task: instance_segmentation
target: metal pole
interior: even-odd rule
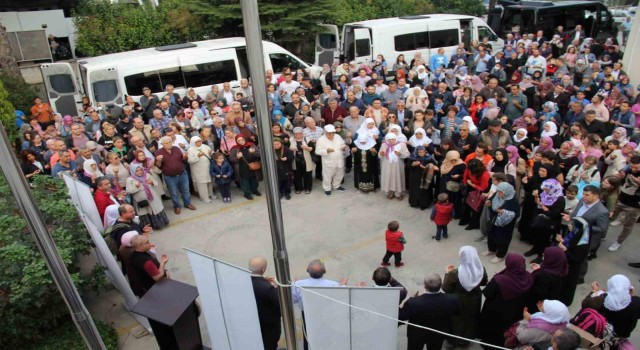
[[[289,283],[291,279],[285,240],[276,163],[271,132],[271,121],[267,105],[267,95],[265,85],[266,80],[261,30],[257,0],[241,0],[241,5],[250,75],[254,84],[253,90],[262,162],[265,179],[266,196],[270,221],[276,276],[281,283]],[[295,324],[291,288],[278,288],[282,316],[284,324],[285,338],[289,350],[295,350],[297,345],[295,334]]]
[[[0,121],[0,166],[27,223],[41,254],[44,258],[48,268],[69,309],[71,315],[88,348],[94,350],[102,350],[106,348],[94,323],[88,311],[85,307],[75,287],[52,238],[48,232],[41,213],[34,200],[27,181],[19,171],[20,167],[5,130],[4,126]]]

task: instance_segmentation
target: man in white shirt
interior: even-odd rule
[[[347,190],[341,186],[342,181],[344,177],[344,167],[345,163],[343,154],[347,148],[345,143],[341,136],[336,134],[336,130],[334,126],[330,124],[324,127],[325,134],[318,139],[316,146],[316,154],[322,158],[322,177],[323,187],[326,196],[330,196],[333,188],[341,192],[345,192]]]
[[[281,82],[278,87],[278,90],[282,98],[283,103],[286,104],[291,103],[292,99],[291,98],[291,94],[295,92],[300,85],[297,81],[292,81],[292,75],[290,72],[284,74],[285,78],[285,81]]]
[[[348,280],[346,278],[342,278],[339,283],[331,280],[325,279],[323,277],[326,272],[325,264],[317,258],[309,263],[307,270],[311,278],[309,278],[293,282],[292,292],[293,302],[299,305],[302,312],[303,323],[305,322],[304,311],[302,300],[302,289],[298,287],[314,286],[327,287],[337,287],[346,285]],[[306,337],[304,337],[304,349],[308,350],[308,345]]]
[[[538,49],[534,49],[531,56],[527,59],[526,64],[527,74],[532,75],[536,71],[542,72],[542,76],[545,76],[546,68],[547,61],[544,57],[540,55],[540,51]]]
[[[375,93],[379,95],[380,95],[385,91],[389,89],[389,88],[385,83],[384,85],[385,79],[383,76],[378,76],[376,79],[375,89]]]

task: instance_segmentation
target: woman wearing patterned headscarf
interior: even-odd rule
[[[481,254],[484,256],[497,255],[489,261],[493,263],[498,263],[502,261],[506,255],[511,241],[515,224],[520,213],[520,206],[515,195],[515,189],[507,182],[503,182],[498,185],[494,194],[489,200],[490,204],[490,222],[494,222],[490,228],[487,242],[488,246],[488,250]]]
[[[131,194],[136,205],[138,215],[140,216],[140,225],[143,227],[150,224],[155,229],[161,229],[169,224],[169,220],[165,212],[161,197],[153,190],[156,184],[150,174],[146,172],[141,164],[132,163],[129,168],[131,174],[126,180],[126,189],[127,193]]]
[[[533,247],[528,251],[524,253],[525,257],[536,255],[538,257],[531,262],[533,263],[542,263],[542,255],[545,249],[558,231],[561,223],[561,215],[564,211],[565,203],[562,185],[556,179],[548,179],[542,182],[538,195],[534,195],[534,199],[537,206],[531,225],[534,230],[531,236],[531,240]]]

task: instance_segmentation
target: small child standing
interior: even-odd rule
[[[453,206],[448,200],[448,193],[440,193],[437,197],[437,202],[432,210],[431,217],[431,221],[435,223],[437,227],[435,236],[432,236],[432,239],[438,241],[442,238],[448,239],[448,228],[447,226],[451,220],[453,215]]]
[[[389,260],[393,254],[394,258],[396,267],[400,267],[404,266],[401,253],[404,249],[404,245],[406,241],[404,237],[403,232],[399,231],[399,226],[400,226],[398,221],[391,221],[388,225],[385,233],[386,243],[386,253],[383,258],[381,266],[390,266]]]
[[[577,199],[578,187],[572,184],[566,187],[564,199],[565,199],[565,207],[563,212],[566,214],[571,215],[571,214],[578,204],[579,199]],[[562,220],[561,225],[561,233],[564,237],[568,231],[568,227],[571,221],[566,221]]]
[[[213,179],[218,186],[224,203],[230,203],[231,201],[230,185],[233,179],[233,168],[230,164],[225,158],[223,154],[218,152],[213,155],[213,161],[210,166],[210,174]]]

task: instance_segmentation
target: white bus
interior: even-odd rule
[[[315,65],[331,64],[337,61],[347,61],[358,65],[362,63],[370,63],[381,53],[389,63],[389,70],[399,54],[404,54],[409,62],[415,53],[421,52],[424,60],[428,63],[432,54],[436,54],[438,48],[444,48],[447,55],[451,56],[460,42],[465,42],[465,47],[469,48],[472,40],[481,41],[483,37],[488,37],[494,51],[503,50],[504,43],[481,18],[466,15],[446,14],[423,15],[378,19],[345,24],[340,37],[337,25],[322,25],[325,30],[316,36],[316,52]]]
[[[214,84],[220,85],[224,82],[231,82],[232,87],[238,87],[240,78],[249,78],[249,71],[245,39],[238,37],[203,41],[131,51],[78,60],[79,77],[70,63],[53,63],[40,65],[50,104],[55,111],[64,115],[77,115],[82,96],[88,96],[94,106],[98,103],[108,105],[123,105],[128,94],[138,101],[145,85],[161,99],[167,84],[173,84],[176,92],[184,96],[187,88],[191,87],[204,98]],[[278,45],[268,42],[263,42],[265,68],[272,69],[277,76],[286,66],[294,69],[307,68],[308,64]]]

